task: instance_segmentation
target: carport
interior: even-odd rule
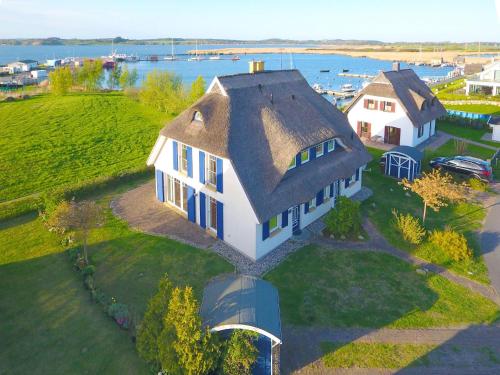
[[[274,356],[279,352],[277,346],[282,343],[281,328],[278,293],[275,287],[268,282],[252,276],[242,275],[229,275],[212,280],[205,288],[201,309],[201,314],[204,324],[210,327],[212,331],[220,332],[225,331],[229,334],[232,330],[239,329],[254,331],[260,335],[256,344],[259,351],[259,357],[253,369],[253,374],[264,375],[273,374],[273,367],[279,362]]]
[[[423,157],[423,153],[414,147],[408,146],[398,146],[383,154],[381,160],[385,174],[400,179],[406,178],[411,181],[421,173],[421,165]]]

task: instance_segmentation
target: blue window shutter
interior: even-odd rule
[[[306,202],[304,205],[304,213],[308,213],[309,211],[309,202]]]
[[[323,143],[323,150],[325,156],[328,152],[328,141],[327,141]]]
[[[186,150],[187,152],[187,156],[186,154],[187,160],[187,173],[188,177],[193,177],[193,167],[192,152],[192,148],[188,146]]]
[[[162,202],[166,201],[165,200],[164,191],[164,178],[163,173],[162,171],[157,169],[156,172],[156,183],[157,199]]]
[[[316,206],[321,206],[319,205],[323,204],[324,198],[324,191],[322,190],[318,192],[316,196]]]
[[[331,199],[334,195],[334,184],[332,184],[334,183],[330,184],[330,189],[329,196]]]
[[[360,168],[357,168],[356,171],[355,176],[355,180],[358,181],[359,181],[360,175]]]
[[[217,158],[216,162],[216,166],[217,186],[217,191],[221,193],[223,193],[223,160],[219,158]]]
[[[217,237],[222,240],[224,240],[224,223],[223,216],[224,218],[223,211],[223,203],[217,201]]]
[[[205,154],[203,151],[199,151],[199,179],[200,183],[205,184]]]
[[[349,177],[345,179],[345,188],[348,188],[350,184],[350,177]]]
[[[195,196],[195,192],[194,188],[188,186],[188,200],[187,204],[188,208],[188,220],[192,222],[196,222],[196,211]]]
[[[281,227],[284,228],[288,226],[288,210],[285,210],[282,214],[282,223]]]
[[[317,148],[313,147],[309,149],[311,150],[309,152],[310,156],[310,160],[314,160],[316,157],[316,149]]]
[[[178,165],[178,142],[174,141],[172,142],[173,148],[173,169],[177,171],[179,170]]]
[[[267,221],[263,223],[262,228],[262,239],[263,241],[267,239],[269,236],[269,221]]]
[[[296,165],[297,167],[301,165],[301,157],[300,153],[296,155]]]
[[[199,204],[200,208],[200,225],[202,228],[206,228],[206,196],[204,193],[200,192]]]

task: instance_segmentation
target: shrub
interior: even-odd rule
[[[394,223],[401,233],[404,239],[410,243],[416,245],[420,244],[425,236],[425,229],[420,223],[419,219],[414,217],[410,214],[406,214],[398,213],[397,210],[393,209]]]
[[[353,201],[346,197],[340,196],[337,201],[335,208],[329,212],[325,219],[325,222],[328,232],[336,236],[355,236],[359,234],[361,230],[361,224],[360,203],[356,201]]]
[[[113,297],[112,301],[107,310],[108,315],[114,319],[119,326],[123,328],[128,329],[129,319],[129,314],[127,305],[121,303],[117,303],[115,299]]]
[[[86,289],[93,291],[95,288],[94,279],[92,275],[90,274],[89,274],[84,277],[84,285]]]
[[[456,139],[454,141],[454,145],[455,151],[457,154],[462,155],[466,152],[468,148],[468,144],[464,141]]]
[[[78,248],[72,248],[68,250],[68,255],[71,261],[76,262],[77,259],[81,256],[80,249]]]
[[[471,250],[468,245],[467,241],[463,234],[457,232],[450,229],[451,228],[447,228],[443,231],[435,230],[430,234],[429,240],[432,244],[439,248],[444,252],[452,259],[456,261],[468,260],[472,258],[473,254]]]
[[[488,185],[487,183],[476,178],[473,178],[469,179],[468,183],[472,190],[483,192],[487,191]]]
[[[82,269],[82,274],[83,276],[92,275],[95,273],[95,266],[91,265],[88,265]]]

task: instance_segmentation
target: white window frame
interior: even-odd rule
[[[185,186],[187,189],[187,185],[179,179],[171,176],[167,174],[167,202],[180,210],[185,213],[187,213],[187,210],[184,210],[184,205],[185,203],[187,208],[187,193],[185,198],[183,193]],[[179,181],[180,191],[180,206],[176,205],[175,185],[175,181]]]
[[[324,143],[322,143],[315,146],[316,153],[316,157],[320,157],[324,155]],[[320,148],[320,152],[318,152],[318,147]]]
[[[296,157],[294,157],[288,168],[288,170],[290,170],[296,167],[297,163],[296,162]]]
[[[304,150],[300,152],[300,156],[301,164],[304,164],[310,161],[310,151],[311,150],[307,149],[305,150]],[[307,160],[303,160],[302,155],[303,153],[307,153]]]
[[[217,220],[217,200],[211,196],[207,195],[206,198],[207,202],[206,203],[206,224],[208,229],[215,233],[217,233],[217,229],[218,225]],[[215,216],[216,224],[215,228],[212,227],[211,204],[213,200],[215,203]]]
[[[367,105],[367,109],[372,110],[376,110],[378,106],[376,105],[377,101],[374,99],[367,99],[368,101]]]
[[[193,120],[196,121],[203,122],[203,117],[201,113],[202,112],[196,111],[195,112],[193,116]]]
[[[331,152],[335,150],[335,140],[333,139],[327,141],[328,147],[328,152]]]
[[[215,187],[217,186],[217,159],[214,155],[208,154],[206,166],[206,182],[205,180],[206,185],[209,185]],[[210,168],[210,164],[212,160],[216,169],[213,172]],[[216,183],[211,182],[212,177],[215,182]]]
[[[394,102],[390,101],[384,101],[384,112],[391,112],[393,111],[393,107],[395,104]]]
[[[323,189],[324,198],[323,196],[324,201],[326,201],[330,200],[330,191],[331,187],[332,186],[328,185]]]
[[[317,206],[316,205],[316,197],[312,198],[309,202],[309,212],[315,210]]]
[[[179,170],[182,174],[183,173],[187,174],[188,167],[187,154],[187,150],[188,146],[184,144],[181,144],[179,156]],[[184,160],[183,156],[184,150],[186,154],[186,158]],[[185,169],[184,166],[184,161],[185,163]]]
[[[281,219],[281,215],[277,215],[273,217],[269,220],[269,234],[271,234],[281,229],[281,224],[282,226]],[[271,228],[271,220],[273,219],[276,218],[276,226],[273,228]]]

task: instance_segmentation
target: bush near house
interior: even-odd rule
[[[361,222],[360,203],[343,196],[339,196],[335,207],[327,215],[325,219],[325,223],[329,234],[333,234],[335,236],[343,236],[351,238],[356,238],[361,232]]]

